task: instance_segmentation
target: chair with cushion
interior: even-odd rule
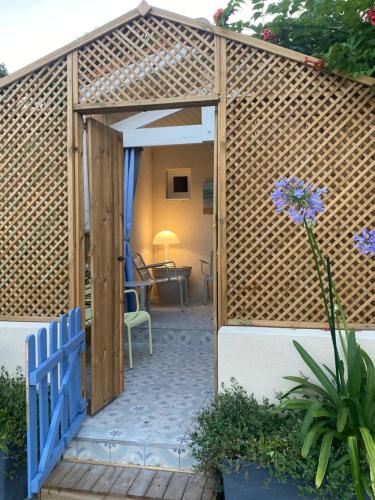
[[[214,281],[213,280],[213,251],[211,251],[210,256],[210,262],[200,259],[201,265],[201,272],[203,276],[203,304],[207,304],[209,296],[209,283]]]
[[[177,274],[175,261],[167,261],[146,265],[142,256],[138,253],[133,255],[133,262],[134,266],[137,271],[139,276],[142,281],[146,281],[153,280],[154,284],[160,285],[173,282],[179,285],[179,290],[181,310],[182,312],[184,309],[184,298],[185,300],[185,304],[188,306],[187,278]],[[165,269],[165,276],[156,278],[152,276],[150,269]],[[151,287],[148,287],[148,294],[147,303],[149,307],[149,298]]]
[[[136,311],[132,312],[128,312],[124,313],[124,320],[127,330],[128,336],[129,358],[129,366],[132,370],[133,366],[132,345],[132,341],[131,332],[132,328],[144,323],[148,321],[149,341],[149,351],[151,356],[153,353],[152,338],[151,319],[150,315],[147,311],[139,310],[139,301],[137,292],[133,289],[129,289],[124,291],[125,294],[134,293],[136,298]]]

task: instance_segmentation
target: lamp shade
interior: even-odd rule
[[[159,232],[154,236],[153,243],[155,245],[162,245],[179,244],[180,242],[179,238],[178,237],[174,232],[168,230],[164,230]]]

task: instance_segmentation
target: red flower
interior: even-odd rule
[[[224,11],[224,9],[222,8],[220,8],[214,13],[213,18],[213,19],[216,23],[220,21],[223,13]]]
[[[374,6],[367,12],[366,17],[366,18],[374,27],[375,25],[375,6]]]
[[[272,42],[276,42],[277,41],[277,37],[269,28],[265,27],[262,31],[262,37],[264,41]]]

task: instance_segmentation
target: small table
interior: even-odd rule
[[[150,287],[154,285],[156,281],[152,280],[146,280],[144,281],[129,281],[125,282],[124,287],[129,289],[130,288],[140,288],[141,301],[140,302],[140,309],[142,310],[146,310],[146,287]]]

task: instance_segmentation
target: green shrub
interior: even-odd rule
[[[248,395],[234,380],[231,387],[224,387],[213,404],[201,412],[197,419],[197,426],[192,435],[193,453],[198,462],[196,471],[217,479],[225,469],[225,463],[239,460],[255,462],[261,466],[267,468],[272,475],[283,483],[289,478],[298,481],[300,494],[304,496],[311,494],[315,498],[348,500],[353,498],[354,492],[351,482],[350,464],[342,462],[338,467],[334,467],[335,458],[341,456],[340,444],[332,449],[332,465],[328,468],[326,480],[319,490],[316,490],[314,483],[319,451],[315,451],[305,459],[301,455],[301,443],[300,432],[302,413],[295,412],[283,415],[275,412],[275,406],[265,399],[262,405],[258,403],[252,395]]]
[[[26,461],[26,388],[25,379],[18,367],[14,376],[11,376],[2,366],[0,369],[0,451],[4,453],[5,458],[12,458],[12,466],[9,475],[13,476],[17,471]]]

